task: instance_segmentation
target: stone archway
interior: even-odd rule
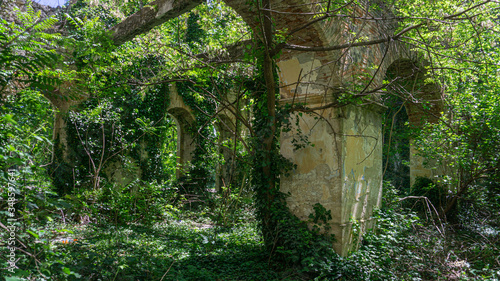
[[[394,94],[404,101],[405,110],[408,116],[409,125],[413,128],[418,130],[428,122],[433,123],[438,121],[444,109],[444,102],[441,94],[439,85],[435,83],[427,83],[425,78],[429,78],[426,70],[423,64],[413,59],[405,58],[395,60],[387,69],[387,76],[393,83],[388,89]],[[412,185],[417,177],[424,177],[431,178],[442,173],[438,167],[429,168],[424,166],[426,159],[418,155],[418,148],[410,138],[409,158],[410,166],[410,184]]]
[[[176,177],[179,178],[189,169],[188,164],[193,160],[193,153],[196,147],[196,145],[193,133],[195,121],[195,117],[190,107],[185,104],[181,96],[178,95],[176,89],[172,86],[170,90],[170,103],[167,109],[168,114],[173,117],[177,127],[177,160],[178,166],[176,170]]]
[[[353,236],[352,226],[355,220],[361,225],[360,234],[366,229],[372,227],[374,222],[371,216],[373,208],[380,204],[382,181],[382,154],[381,115],[383,107],[377,104],[375,93],[371,105],[362,107],[350,106],[339,108],[336,103],[340,95],[345,93],[346,86],[358,86],[366,83],[368,91],[381,85],[386,64],[385,57],[395,56],[397,49],[391,43],[354,48],[346,47],[342,49],[327,51],[305,51],[307,47],[343,45],[354,39],[352,34],[356,33],[365,38],[378,39],[391,31],[374,21],[364,24],[354,23],[332,18],[325,23],[314,22],[314,12],[320,9],[327,9],[322,4],[292,0],[283,2],[271,1],[272,15],[276,29],[289,31],[288,44],[303,47],[284,49],[276,63],[279,69],[279,76],[281,103],[293,106],[300,103],[307,107],[307,114],[294,116],[292,131],[281,136],[280,143],[281,153],[298,167],[286,177],[281,177],[280,191],[291,195],[286,199],[290,211],[303,221],[309,221],[309,215],[314,213],[313,206],[319,203],[332,213],[330,234],[334,234],[336,241],[333,246],[338,253],[345,255],[359,242],[358,237]],[[242,0],[225,1],[234,8],[253,29],[260,23],[255,20],[257,14]],[[305,147],[297,149],[297,139],[301,140],[301,136],[306,136]],[[364,9],[355,9],[355,13],[363,13]],[[371,65],[379,65],[379,69],[370,69]],[[374,79],[360,79],[371,75]]]

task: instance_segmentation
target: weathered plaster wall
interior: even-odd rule
[[[342,109],[342,165],[341,169],[342,179],[342,206],[341,223],[342,235],[338,243],[343,247],[337,252],[346,253],[356,241],[357,237],[353,237],[351,229],[353,220],[359,222],[362,231],[373,227],[373,221],[371,217],[373,208],[380,206],[382,191],[382,116],[381,111],[385,109],[373,106],[369,107],[358,107],[350,106]]]
[[[318,82],[319,76],[323,77],[325,74],[324,72],[330,70],[322,66],[322,62],[320,60],[310,53],[297,53],[297,55],[287,60],[280,60],[277,64],[279,68],[279,74],[281,90],[280,92],[282,98],[291,98],[298,95],[318,95],[325,94],[329,89],[327,82]]]
[[[293,131],[282,135],[281,144],[281,153],[297,165],[297,169],[293,171],[289,177],[283,177],[281,181],[281,190],[292,195],[286,199],[290,210],[301,219],[307,221],[309,214],[313,213],[314,204],[319,203],[332,213],[331,233],[335,235],[337,241],[333,246],[338,253],[346,255],[354,245],[351,226],[353,220],[359,221],[362,231],[373,226],[371,215],[374,207],[378,206],[381,199],[382,167],[382,109],[373,106],[329,108],[314,111],[318,119],[313,115],[302,115],[299,125],[303,134],[309,137],[309,141],[314,145],[295,151],[292,143]],[[381,84],[388,66],[398,55],[396,45],[387,43],[325,52],[308,52],[286,51],[277,63],[279,69],[282,103],[304,103],[311,108],[324,106],[335,101],[338,94],[357,86],[361,88],[368,84],[367,90],[373,89]],[[314,29],[319,35],[303,46],[333,46],[352,42],[356,33],[364,41],[383,38],[390,28],[375,21],[357,22],[332,18],[322,23],[322,27]],[[294,24],[307,19],[303,16],[296,16]],[[370,99],[378,101],[378,94],[372,94]],[[358,16],[367,16],[361,9]],[[304,10],[313,7],[305,6]]]
[[[338,253],[345,255],[350,251],[356,237],[352,237],[351,222],[356,219],[360,224],[363,231],[373,226],[371,215],[374,207],[379,206],[382,193],[382,135],[381,112],[379,108],[349,107],[340,109],[332,108],[320,111],[315,111],[318,115],[301,115],[299,125],[302,132],[314,146],[307,146],[298,150],[294,150],[293,139],[298,139],[298,135],[293,131],[282,135],[281,142],[281,153],[297,165],[297,169],[293,170],[288,177],[283,177],[281,181],[281,191],[292,195],[287,198],[287,205],[293,213],[302,220],[307,221],[310,214],[314,213],[313,207],[317,202],[324,206],[327,210],[331,210],[332,218],[330,222],[332,228],[330,233],[335,235],[337,241],[333,246]]]
[[[281,135],[281,154],[298,166],[296,170],[291,171],[290,176],[281,178],[281,191],[290,195],[287,199],[287,203],[292,213],[302,220],[307,221],[310,214],[314,213],[313,206],[317,203],[321,204],[332,213],[332,222],[340,225],[342,210],[342,199],[341,156],[341,141],[339,133],[341,124],[336,108],[321,112],[315,112],[322,115],[324,119],[316,119],[314,115],[301,115],[299,125],[302,132],[314,146],[309,145],[296,151],[292,141],[299,138],[295,130]],[[341,233],[338,228],[334,228],[333,233],[338,237]]]

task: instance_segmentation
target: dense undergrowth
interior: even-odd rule
[[[251,225],[229,228],[223,228],[186,219],[163,222],[148,226],[134,224],[126,226],[72,226],[62,237],[70,239],[71,244],[63,244],[60,237],[53,235],[43,235],[51,241],[46,243],[54,251],[54,255],[46,258],[60,260],[41,272],[51,271],[52,278],[93,280],[253,280],[257,279],[268,280],[279,279],[280,274],[268,267],[266,256],[255,228]]]
[[[113,216],[106,217],[98,210],[87,212],[88,219],[81,221],[81,216],[74,215],[86,209],[81,207],[68,209],[66,200],[41,200],[38,209],[53,210],[52,220],[41,220],[36,212],[25,209],[23,220],[17,231],[17,264],[19,268],[10,280],[451,280],[496,280],[500,277],[498,225],[488,225],[479,220],[458,226],[444,223],[423,213],[419,216],[416,212],[404,208],[395,188],[387,184],[383,208],[374,215],[378,218],[377,228],[368,232],[358,241],[359,249],[347,257],[340,257],[332,251],[323,251],[321,256],[312,256],[300,261],[301,266],[286,265],[274,262],[264,246],[251,205],[241,203],[240,212],[223,223],[215,208],[204,207],[192,210],[180,200],[175,205],[172,196],[169,207],[157,212],[159,206],[166,206],[164,201],[158,201],[147,207],[127,208],[131,210],[143,210],[144,217],[139,219],[127,213],[119,213],[120,219],[117,224]],[[212,207],[221,207],[222,199],[216,195],[212,199]],[[8,232],[1,231],[2,241],[8,241]],[[2,254],[7,252],[7,245],[2,245]],[[2,268],[7,268],[5,258],[2,262]]]

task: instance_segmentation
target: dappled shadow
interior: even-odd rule
[[[81,243],[65,247],[71,261],[64,265],[82,276],[86,280],[162,280],[217,280],[293,280],[292,276],[284,278],[283,274],[269,267],[268,259],[255,227],[247,225],[233,228],[194,228],[192,223],[175,221],[169,224],[150,226],[135,225],[135,226],[95,228],[82,233]]]

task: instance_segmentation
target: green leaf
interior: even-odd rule
[[[70,275],[71,274],[71,270],[70,269],[66,267],[62,267],[62,270],[65,274]]]
[[[39,238],[39,235],[30,230],[27,230],[27,232],[37,239]]]

